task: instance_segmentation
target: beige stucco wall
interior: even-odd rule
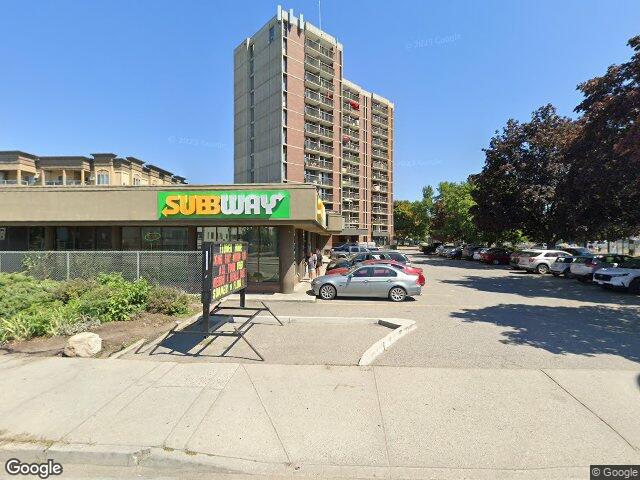
[[[123,187],[119,186],[87,187],[74,189],[61,187],[0,187],[0,226],[20,225],[89,224],[135,224],[212,225],[232,224],[263,225],[275,224],[292,225],[320,233],[327,232],[317,221],[317,194],[314,186],[304,185],[270,184],[252,184],[250,185],[190,185],[186,186],[171,185],[163,187]],[[157,215],[157,193],[163,191],[187,191],[210,191],[251,190],[286,190],[290,192],[290,219],[258,220],[254,219],[242,220],[195,219],[158,220]]]

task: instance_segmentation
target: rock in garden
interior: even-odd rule
[[[68,339],[67,344],[63,352],[64,356],[71,357],[92,357],[102,350],[102,340],[100,336],[94,333],[88,332],[83,332],[72,336]]]

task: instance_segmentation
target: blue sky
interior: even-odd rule
[[[0,37],[0,150],[17,149],[41,155],[87,155],[93,152],[112,152],[125,156],[132,155],[185,176],[193,183],[231,183],[233,179],[233,106],[232,49],[274,15],[278,1],[248,0],[240,2],[186,1],[26,1],[0,0],[0,18],[4,19]],[[608,65],[625,61],[631,56],[625,41],[640,33],[640,2],[635,0],[606,2],[585,0],[543,1],[364,1],[322,0],[322,28],[337,37],[345,47],[345,77],[396,102],[395,161],[395,194],[398,199],[418,198],[422,186],[445,180],[460,181],[483,166],[482,148],[509,117],[526,119],[532,110],[551,101],[561,114],[570,115],[581,97],[575,89],[579,82],[603,73]],[[294,0],[282,5],[318,25],[318,0]]]

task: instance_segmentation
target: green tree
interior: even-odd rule
[[[507,232],[520,232],[533,240],[554,244],[565,232],[565,223],[559,213],[564,210],[561,186],[568,174],[569,166],[566,156],[568,147],[576,136],[577,126],[571,119],[559,116],[552,105],[546,105],[533,112],[531,120],[524,124],[510,118],[502,131],[494,136],[485,152],[485,164],[481,173],[473,177],[474,186],[473,197],[476,203],[473,210],[475,224],[486,236],[500,238]]]
[[[640,229],[640,36],[636,36],[627,42],[634,52],[630,62],[610,66],[605,74],[582,83],[578,87],[585,99],[574,109],[581,114],[579,134],[567,152],[571,167],[562,191],[566,199],[562,214],[566,224],[580,239],[597,238],[618,238],[638,233]]]
[[[438,187],[438,192],[434,202],[434,214],[432,228],[432,237],[446,242],[453,241],[473,242],[478,240],[478,233],[472,217],[471,209],[475,204],[472,194],[474,187],[471,182],[441,182]]]
[[[415,240],[422,240],[429,236],[433,213],[433,189],[430,185],[422,188],[422,199],[414,201],[402,200],[394,201],[394,227],[397,239],[404,239],[411,238]]]
[[[396,238],[403,240],[412,236],[413,229],[415,228],[415,220],[411,202],[407,200],[396,200],[394,203],[394,229]]]

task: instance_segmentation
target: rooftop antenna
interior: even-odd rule
[[[318,0],[318,5],[319,21],[319,25],[320,31],[322,28],[322,24],[321,7],[321,0]]]

